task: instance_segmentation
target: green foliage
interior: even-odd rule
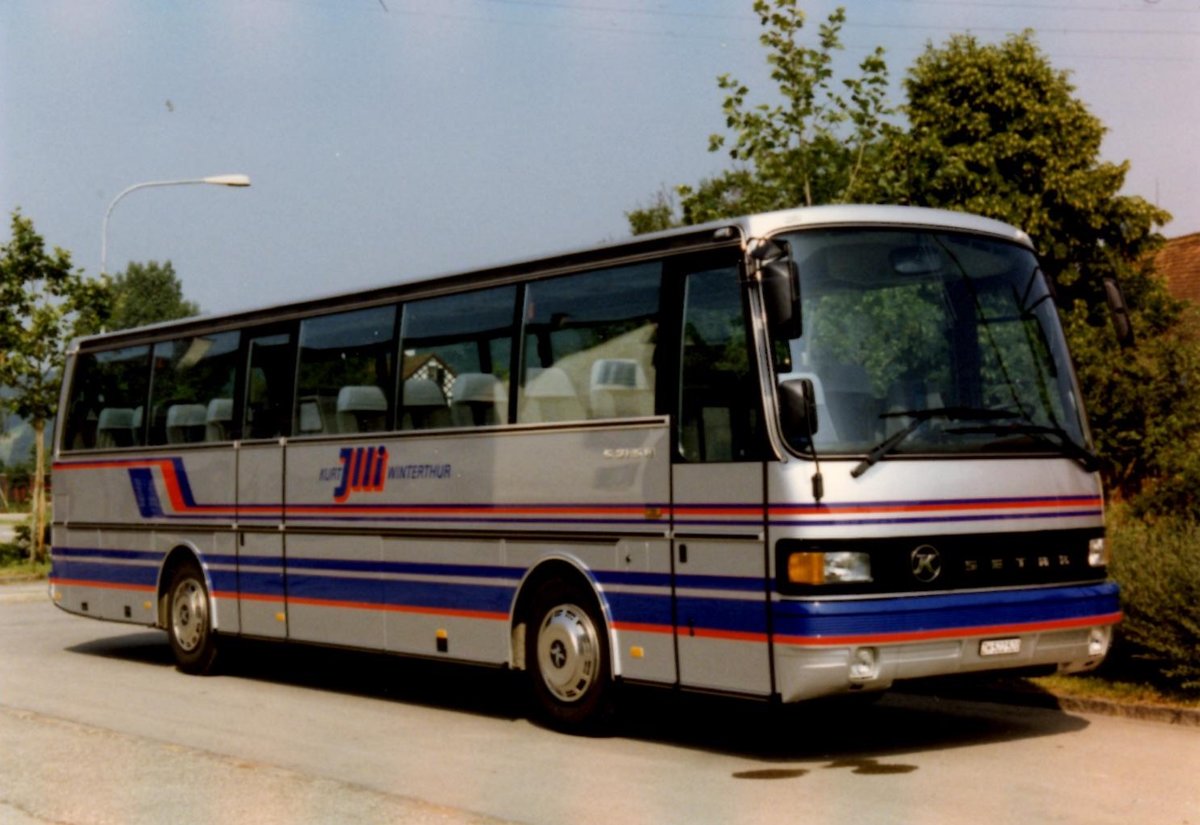
[[[29,557],[32,541],[32,533],[30,524],[26,521],[14,526],[14,541],[0,544],[0,567],[6,567],[25,562]]]
[[[1121,520],[1111,532],[1113,558],[1111,573],[1122,589],[1124,620],[1118,628],[1117,643],[1108,669],[1124,670],[1135,676],[1146,675],[1163,686],[1200,693],[1200,576],[1200,524],[1177,518],[1167,518],[1153,521]]]
[[[1066,73],[1053,68],[1027,31],[997,44],[982,44],[972,35],[956,35],[940,48],[929,47],[912,68],[905,82],[910,128],[893,142],[893,165],[901,171],[894,194],[913,204],[962,210],[1003,220],[1027,231],[1038,247],[1044,270],[1073,298],[1080,298],[1097,311],[1089,318],[1097,326],[1105,319],[1100,281],[1105,276],[1137,280],[1137,263],[1162,242],[1153,230],[1170,216],[1138,197],[1120,195],[1128,165],[1103,162],[1099,154],[1105,127],[1075,95]],[[1130,283],[1135,292],[1143,286]]]
[[[181,284],[170,261],[161,264],[155,261],[145,263],[131,262],[125,271],[111,279],[112,311],[109,328],[115,330],[130,328],[160,322],[190,317],[199,314],[198,304],[184,298]]]
[[[45,474],[44,429],[56,410],[68,342],[75,337],[95,331],[108,317],[107,291],[102,283],[84,280],[81,273],[72,270],[69,252],[56,248],[50,253],[30,220],[16,210],[11,217],[11,240],[0,248],[0,293],[4,300],[4,310],[0,315],[0,381],[12,394],[5,402],[11,411],[30,422],[35,433],[35,466],[33,492],[35,539],[32,554],[36,560],[44,554],[44,544],[41,539],[45,505],[42,482]]]
[[[776,103],[749,104],[749,88],[728,74],[718,77],[718,87],[727,94],[722,107],[732,146],[725,135],[713,134],[709,140],[709,151],[726,150],[739,167],[694,186],[678,185],[682,214],[677,218],[669,199],[661,195],[652,206],[626,213],[634,234],[675,225],[690,225],[733,215],[813,203],[844,202],[869,198],[876,177],[873,168],[881,154],[880,138],[888,130],[887,119],[892,113],[885,101],[888,75],[882,49],[876,49],[859,64],[859,76],[835,80],[833,68],[834,55],[843,48],[840,36],[846,10],[838,7],[819,28],[817,47],[803,45],[801,37],[806,17],[795,0],[756,0],[754,8],[764,29],[761,39],[779,94]]]
[[[57,247],[49,253],[41,236],[37,234],[31,220],[21,215],[19,210],[13,213],[11,221],[12,240],[0,247],[0,293],[4,298],[4,311],[0,317],[0,382],[13,392],[5,403],[13,413],[34,423],[48,421],[55,413],[67,343],[74,337],[96,331],[107,315],[106,293],[102,285],[84,280],[81,273],[72,271],[69,253]]]

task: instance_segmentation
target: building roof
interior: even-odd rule
[[[1168,240],[1165,245],[1155,256],[1155,269],[1165,279],[1169,290],[1174,297],[1200,303],[1200,232]]]

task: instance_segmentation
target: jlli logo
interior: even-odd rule
[[[353,492],[382,492],[387,475],[388,453],[385,447],[368,447],[344,448],[340,451],[339,459],[341,463],[340,482],[333,494],[335,503],[345,502]]]

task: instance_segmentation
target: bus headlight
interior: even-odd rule
[[[789,583],[813,585],[872,582],[870,558],[868,553],[844,551],[832,552],[810,551],[789,553],[787,561],[787,578]]]
[[[1091,567],[1103,567],[1108,565],[1110,560],[1110,554],[1104,537],[1090,539],[1088,546],[1088,562]]]

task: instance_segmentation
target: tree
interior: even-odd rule
[[[1074,298],[1082,298],[1095,312],[1091,320],[1100,323],[1105,315],[1101,279],[1107,276],[1127,278],[1131,289],[1141,293],[1138,264],[1163,241],[1154,230],[1171,216],[1138,197],[1120,195],[1129,163],[1113,164],[1099,159],[1105,127],[1076,96],[1067,74],[1052,67],[1027,30],[998,44],[982,44],[972,35],[955,35],[943,47],[928,47],[906,77],[908,130],[895,139],[891,164],[899,182],[895,197],[916,204],[967,211],[1003,220],[1027,231],[1037,244],[1044,270]]]
[[[1147,263],[1163,240],[1156,230],[1171,216],[1141,198],[1120,194],[1129,164],[1103,162],[1099,155],[1105,127],[1077,97],[1066,73],[1053,69],[1028,31],[996,44],[982,44],[970,35],[953,36],[942,47],[927,47],[906,78],[908,130],[895,136],[892,146],[893,198],[915,204],[968,211],[1002,220],[1027,230],[1036,245],[1044,270],[1058,286],[1059,299],[1108,487],[1147,510],[1183,510],[1200,517],[1200,493],[1191,481],[1200,480],[1200,400],[1192,390],[1200,376],[1200,342],[1182,319],[1182,305],[1172,299]],[[1122,283],[1141,342],[1135,351],[1122,351],[1110,329],[1103,287],[1105,277]]]
[[[123,273],[117,275],[111,280],[112,314],[108,327],[114,331],[159,322],[189,317],[199,314],[198,304],[183,297],[182,286],[169,260],[161,264],[155,261],[145,263],[131,262]]]
[[[29,421],[35,434],[35,460],[32,495],[33,511],[33,538],[30,557],[38,561],[45,556],[45,428],[56,412],[67,346],[74,337],[96,331],[107,320],[108,290],[102,282],[85,280],[80,272],[72,271],[70,255],[59,247],[48,253],[31,220],[16,210],[11,217],[11,240],[0,248],[0,295],[4,301],[0,316],[0,384],[7,386],[13,395],[4,402],[13,412]]]
[[[718,86],[728,93],[723,104],[726,125],[732,134],[728,153],[738,166],[693,188],[685,184],[675,188],[681,200],[682,215],[676,218],[670,195],[660,192],[651,205],[626,214],[634,233],[708,221],[731,215],[804,205],[862,200],[871,192],[884,135],[890,130],[886,119],[893,113],[885,103],[888,74],[881,47],[876,49],[859,64],[859,75],[834,82],[833,56],[843,48],[839,35],[845,20],[845,8],[837,8],[819,28],[819,46],[806,46],[799,42],[806,18],[795,0],[756,0],[754,7],[764,31],[759,40],[767,50],[772,78],[778,86],[779,102],[748,105],[749,88],[728,74],[718,77]],[[715,133],[709,137],[709,150],[715,152],[727,147],[728,137]]]

